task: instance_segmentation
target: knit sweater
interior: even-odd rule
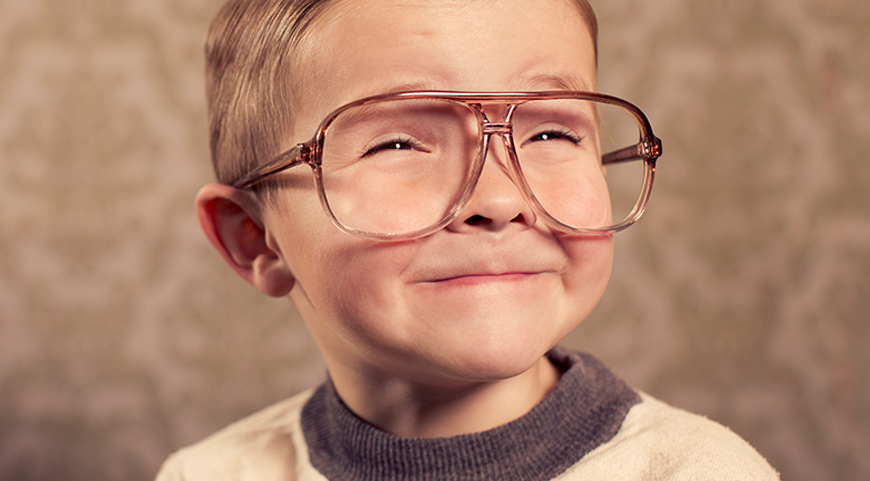
[[[592,479],[621,480],[778,480],[778,475],[756,451],[731,431],[712,421],[669,406],[628,387],[593,357],[556,348],[547,355],[564,372],[556,388],[529,413],[510,423],[485,432],[442,438],[403,438],[384,432],[355,416],[342,402],[329,381],[315,390],[308,391],[251,416],[170,457],[159,474],[157,481],[430,480],[581,480]]]

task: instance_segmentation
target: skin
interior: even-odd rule
[[[509,422],[528,412],[554,388],[560,373],[543,355],[588,316],[606,287],[612,263],[612,236],[580,237],[553,231],[540,220],[507,175],[504,146],[494,138],[481,179],[469,203],[454,222],[432,235],[411,241],[385,242],[348,235],[334,227],[318,203],[315,188],[279,192],[278,206],[258,203],[252,193],[213,183],[203,188],[197,198],[197,211],[206,234],[234,271],[268,295],[291,297],[321,349],[339,394],[351,411],[379,428],[403,436],[446,436],[483,431]],[[365,96],[407,89],[507,91],[596,88],[596,67],[591,37],[577,10],[562,0],[414,1],[344,0],[329,8],[313,25],[300,46],[299,64],[306,66],[296,92],[302,101],[287,146],[308,139],[324,116],[337,106]],[[301,167],[297,175],[311,175]]]

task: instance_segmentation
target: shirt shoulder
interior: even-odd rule
[[[264,409],[225,428],[197,443],[182,449],[170,456],[164,463],[155,481],[262,481],[325,480],[310,465],[300,425],[300,414],[303,406],[314,390],[309,390]]]
[[[616,436],[591,452],[557,479],[564,481],[576,479],[647,480],[663,481],[702,480],[750,480],[779,481],[779,475],[755,449],[731,430],[709,419],[668,405],[644,393],[639,393],[642,400],[630,410]]]

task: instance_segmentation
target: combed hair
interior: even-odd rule
[[[327,7],[341,0],[229,0],[218,12],[209,29],[206,41],[206,89],[212,163],[218,182],[229,184],[280,153],[281,143],[291,124],[292,107],[303,101],[294,97],[293,55],[308,27]],[[594,12],[586,0],[569,0],[576,5],[591,34],[597,57],[598,26]]]

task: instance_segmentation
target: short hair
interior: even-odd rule
[[[206,40],[206,89],[212,163],[218,182],[230,184],[280,153],[281,143],[292,122],[292,107],[300,105],[294,95],[293,61],[301,39],[310,26],[327,7],[342,0],[229,0],[218,12],[209,29]],[[595,14],[587,0],[569,0],[577,7],[591,34],[597,63],[597,46],[598,28]]]

